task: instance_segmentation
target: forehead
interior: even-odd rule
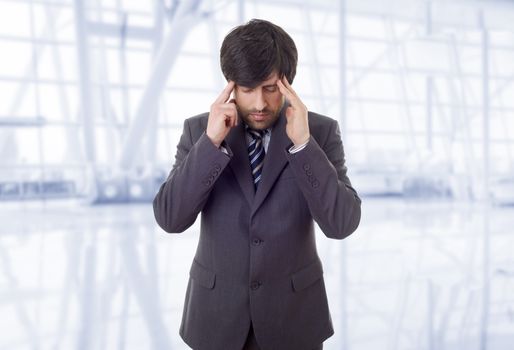
[[[259,84],[259,86],[266,85],[272,85],[276,84],[277,80],[279,80],[278,72],[274,71],[265,79],[267,80],[265,80]]]
[[[263,81],[257,84],[255,87],[259,87],[272,85],[276,85],[276,84],[279,79],[278,73],[275,71],[274,71]],[[240,85],[238,86],[245,87],[244,85]]]

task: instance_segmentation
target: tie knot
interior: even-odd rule
[[[262,139],[262,137],[266,134],[267,130],[257,130],[248,128],[247,130],[249,134],[250,134],[253,139]]]

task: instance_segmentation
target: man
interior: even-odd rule
[[[156,195],[153,204],[156,221],[168,233],[179,233],[191,226],[201,211],[201,226],[198,247],[191,267],[180,331],[182,339],[195,350],[233,350],[250,349],[273,350],[305,350],[322,349],[322,343],[334,333],[328,306],[321,262],[315,249],[314,220],[328,238],[343,239],[356,230],[360,220],[360,200],[348,178],[340,132],[336,121],[309,111],[291,86],[296,72],[297,52],[294,42],[283,29],[267,21],[253,20],[232,30],[225,38],[221,48],[221,70],[229,83],[212,105],[209,112],[186,120],[171,173]]]

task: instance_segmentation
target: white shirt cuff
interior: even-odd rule
[[[300,145],[295,146],[294,144],[291,148],[290,147],[288,151],[291,155],[292,154],[296,153],[304,149],[307,145],[310,139],[304,143]]]
[[[227,155],[229,155],[228,151],[227,150],[224,146],[220,146],[220,150]]]

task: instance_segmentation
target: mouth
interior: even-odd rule
[[[267,113],[251,113],[250,116],[256,121],[264,121],[270,115]]]

